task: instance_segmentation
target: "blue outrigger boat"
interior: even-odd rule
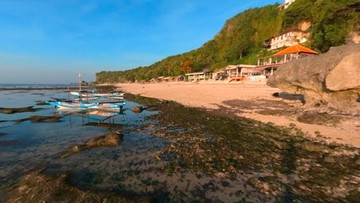
[[[73,95],[76,98],[73,100],[62,99],[56,98],[51,98],[47,103],[61,110],[69,110],[74,109],[78,110],[93,109],[109,111],[122,111],[123,105],[125,105],[124,98],[124,93],[115,92],[107,93],[95,93],[95,91],[82,91],[81,84],[82,84],[81,79],[81,75],[79,72],[79,91],[69,91],[69,94]]]
[[[94,109],[110,111],[117,111],[122,109],[125,104],[126,103],[122,100],[105,101],[99,100],[68,100],[55,98],[51,98],[51,100],[47,101],[47,103],[61,110],[68,109]]]

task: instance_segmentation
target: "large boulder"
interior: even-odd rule
[[[269,86],[279,88],[286,92],[300,94],[304,95],[305,101],[307,107],[324,107],[354,114],[360,114],[360,103],[358,102],[360,95],[360,44],[353,44],[351,45],[345,45],[331,48],[327,53],[316,56],[307,57],[292,61],[282,65],[278,69],[269,79],[267,83]]]

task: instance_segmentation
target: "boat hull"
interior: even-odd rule
[[[89,103],[80,102],[64,101],[48,101],[47,103],[59,109],[65,109],[63,110],[70,109],[93,109],[106,110],[111,111],[118,110],[122,109],[122,108],[125,103],[115,103],[109,102]]]
[[[84,92],[78,92],[72,91],[69,93],[75,97],[80,98],[78,97],[87,98],[118,98],[123,99],[124,97],[124,93],[117,93],[119,92],[112,93],[100,93]]]

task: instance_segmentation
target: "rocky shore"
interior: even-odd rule
[[[189,107],[205,108],[211,110],[217,110],[227,116],[239,116],[254,119],[266,123],[270,122],[280,126],[291,127],[295,126],[300,129],[308,136],[314,138],[322,137],[324,141],[351,145],[356,147],[360,147],[360,116],[339,112],[335,110],[309,108],[300,100],[289,99],[282,97],[276,95],[283,90],[277,88],[273,88],[263,84],[249,84],[241,82],[235,83],[211,82],[189,83],[184,82],[174,83],[169,83],[143,84],[118,84],[117,87],[121,90],[129,93],[171,101],[175,101]]]

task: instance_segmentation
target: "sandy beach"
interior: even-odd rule
[[[189,82],[166,82],[168,83],[144,84],[117,84],[116,86],[122,91],[133,94],[137,94],[142,96],[174,101],[182,104],[186,106],[213,109],[224,109],[238,116],[242,116],[264,122],[271,122],[277,125],[290,127],[290,126],[299,128],[309,136],[319,138],[329,142],[334,142],[360,147],[360,117],[341,115],[341,121],[335,124],[321,125],[304,123],[297,121],[297,117],[304,111],[303,104],[299,101],[289,100],[273,97],[271,94],[282,91],[278,89],[269,87],[265,84],[247,84],[240,82],[235,83],[213,82],[187,83]],[[271,110],[274,111],[284,111],[292,108],[293,113],[287,114],[258,113]]]

